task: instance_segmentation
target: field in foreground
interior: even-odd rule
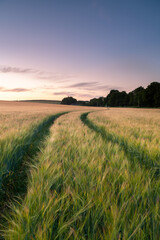
[[[2,103],[0,107],[1,112],[0,119],[0,129],[1,133],[0,140],[1,153],[0,162],[0,183],[1,239],[8,239],[96,239],[159,239],[160,233],[160,211],[159,207],[160,185],[160,151],[159,147],[160,139],[160,110],[138,109],[118,109],[92,108],[41,104],[23,103]]]

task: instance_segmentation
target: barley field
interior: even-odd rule
[[[160,210],[159,206],[160,194],[160,109],[101,108],[57,105],[34,103],[8,102],[0,102],[0,223],[0,239],[13,240],[26,240],[35,239],[39,240],[64,239],[91,239],[121,240],[134,239],[147,240],[151,239],[158,240],[160,236]]]

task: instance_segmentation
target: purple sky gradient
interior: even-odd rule
[[[154,81],[160,82],[160,0],[76,0],[13,0],[0,0],[0,100],[43,99],[61,99],[69,95],[81,100],[87,100],[94,97],[106,96],[111,89],[116,89],[130,91],[140,86],[145,87]]]

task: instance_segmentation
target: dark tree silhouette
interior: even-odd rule
[[[103,97],[99,97],[101,98],[96,99],[98,98],[94,98],[90,100],[89,105],[92,106],[105,106],[105,98]]]
[[[148,107],[160,107],[160,83],[156,82],[153,82],[146,88],[145,93],[145,102],[146,100],[145,105]]]
[[[75,98],[71,97],[65,97],[67,98],[63,98],[61,102],[61,104],[70,105],[78,103],[77,102],[77,100]]]
[[[128,96],[126,92],[124,91],[120,92],[117,90],[111,90],[107,97],[106,98],[106,102],[108,106],[113,107],[121,106],[123,107],[128,105]]]
[[[94,98],[89,101],[77,101],[75,98],[71,97],[64,98],[61,103],[61,104],[74,105],[96,106],[123,107],[152,107],[150,108],[157,107],[155,108],[160,107],[160,83],[156,82],[153,82],[145,89],[141,86],[130,92],[128,94],[124,91],[120,92],[119,90],[111,90],[109,94],[106,97]]]
[[[137,107],[160,107],[160,83],[156,82],[152,82],[145,90],[142,86],[137,88],[131,92],[127,93],[123,91],[124,92],[120,92],[117,90],[111,90],[110,92],[105,99],[107,106],[114,107],[122,107],[126,106]]]

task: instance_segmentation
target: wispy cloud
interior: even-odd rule
[[[0,66],[0,72],[3,73],[35,73],[38,71],[28,68],[21,68],[17,67],[5,66]]]
[[[90,98],[102,96],[106,96],[111,89],[116,89],[120,90],[122,89],[118,86],[113,86],[105,84],[105,82],[97,81],[78,81],[79,77],[71,74],[63,74],[38,70],[30,68],[24,68],[9,66],[0,65],[0,73],[4,73],[5,74],[10,73],[23,74],[27,74],[31,75],[31,80],[39,81],[41,85],[31,89],[25,88],[24,89],[22,84],[21,86],[23,87],[15,86],[18,88],[13,88],[11,89],[0,87],[0,92],[14,92],[16,93],[34,91],[38,91],[42,93],[49,94],[57,96],[74,96],[80,98]],[[44,83],[46,84],[42,86],[43,82]]]
[[[0,65],[0,73],[8,73],[25,74],[31,74],[33,75],[35,80],[45,80],[51,82],[56,82],[61,83],[69,81],[71,79],[77,78],[75,77],[77,76],[70,74],[65,74],[49,72],[45,71],[41,71],[36,69],[28,68],[24,68],[9,66]]]
[[[94,90],[93,91],[103,90],[101,91],[109,91],[113,89],[117,89],[120,90],[120,87],[118,86],[113,86],[102,84],[99,82],[80,82],[78,83],[66,86],[64,87],[67,88],[74,88],[86,90],[90,91]]]
[[[98,82],[81,82],[79,83],[67,86],[67,88],[76,88],[89,87],[93,87],[97,86]]]
[[[0,92],[26,92],[34,90],[32,89],[22,88],[18,88],[8,89],[6,88],[0,87]]]
[[[71,96],[75,96],[76,94],[72,92],[63,91],[61,92],[56,92],[52,94],[55,95],[62,95]]]
[[[10,89],[6,91],[13,92],[25,92],[32,91],[32,89],[20,88],[13,88],[15,89]]]

